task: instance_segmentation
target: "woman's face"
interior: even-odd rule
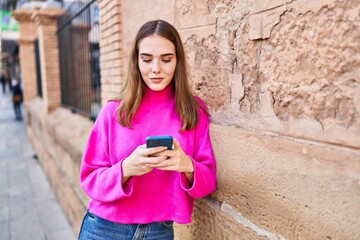
[[[139,50],[138,63],[141,75],[145,83],[151,90],[156,91],[160,91],[167,87],[173,78],[176,66],[176,53],[174,44],[170,41],[163,37],[156,35],[151,35],[141,40],[139,44]]]

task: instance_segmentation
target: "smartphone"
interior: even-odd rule
[[[168,148],[168,150],[172,150],[173,140],[172,136],[148,136],[146,139],[146,144],[147,148],[149,148],[159,146],[163,146]]]

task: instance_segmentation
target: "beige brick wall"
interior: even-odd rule
[[[32,18],[36,25],[38,38],[39,42],[39,49],[40,53],[42,84],[42,89],[44,104],[44,113],[49,113],[53,111],[60,106],[61,102],[60,77],[59,52],[58,45],[58,38],[56,33],[57,29],[57,18],[62,14],[62,10],[56,9],[43,9],[34,13]]]
[[[36,69],[35,54],[34,56],[35,49],[34,42],[35,41],[22,39],[18,41],[18,43],[20,47],[20,58],[23,59],[27,59],[31,61],[29,61],[20,65],[22,66],[28,64],[27,68],[22,68],[21,73],[22,71],[22,76],[23,86],[27,86],[23,88],[24,101],[29,101],[33,99],[37,96],[37,77],[35,73],[36,73]]]
[[[121,18],[122,14],[121,9],[121,0],[99,0],[100,20],[100,56],[101,78],[101,95],[102,103],[105,104],[110,99],[117,97],[124,81],[124,76],[122,70],[122,64],[121,59],[123,59],[122,37],[122,23]]]

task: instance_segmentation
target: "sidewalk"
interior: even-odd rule
[[[24,121],[16,121],[12,105],[10,91],[4,95],[0,90],[0,240],[74,240],[75,236],[56,198],[38,161],[34,158],[35,153],[27,137]]]

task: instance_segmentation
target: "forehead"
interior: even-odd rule
[[[173,43],[167,39],[161,36],[156,35],[153,35],[146,37],[140,41],[139,46],[139,54],[144,53],[150,54],[155,56],[167,53],[171,53],[175,54],[175,47]]]

